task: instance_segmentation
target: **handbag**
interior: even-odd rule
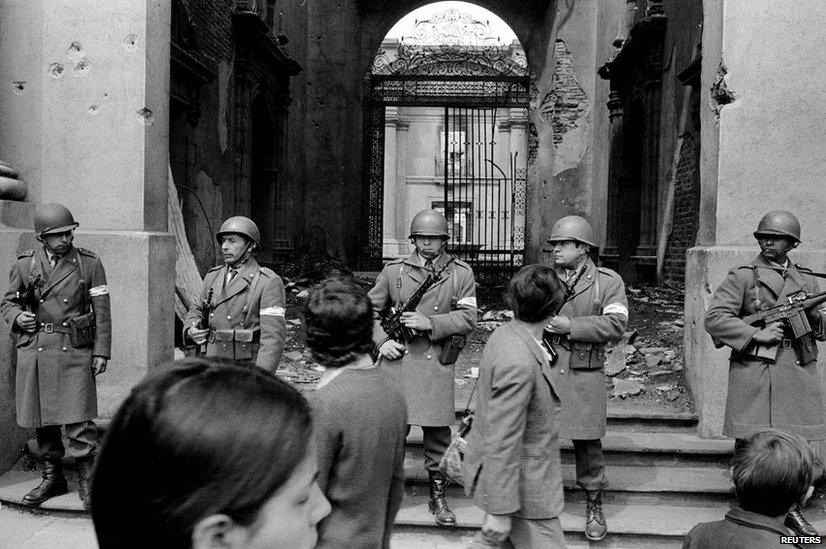
[[[471,430],[474,417],[474,412],[470,410],[470,404],[474,395],[478,381],[478,376],[474,384],[466,406],[459,423],[457,433],[452,438],[439,463],[439,470],[452,481],[460,485],[464,485],[463,481],[462,468],[464,456],[467,450],[468,445],[466,437]]]

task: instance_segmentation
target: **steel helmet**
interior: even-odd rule
[[[55,203],[45,203],[37,206],[34,213],[34,228],[37,236],[66,232],[75,228],[79,225],[74,219],[71,213],[65,206]]]
[[[583,243],[587,245],[597,247],[593,235],[593,230],[589,222],[584,218],[580,216],[571,215],[562,218],[555,222],[551,230],[551,234],[547,240],[550,243],[562,241],[575,241]]]
[[[224,221],[216,235],[216,238],[220,245],[222,237],[226,234],[240,234],[252,240],[258,247],[260,240],[260,233],[256,224],[250,219],[244,216],[233,216]]]
[[[448,237],[447,225],[447,221],[444,215],[438,211],[431,209],[426,209],[417,213],[412,220],[409,238],[417,236],[431,236]]]
[[[786,237],[794,240],[799,243],[801,231],[798,219],[791,213],[787,211],[777,210],[770,212],[763,216],[758,225],[757,229],[754,233],[755,238],[760,238],[761,235]]]

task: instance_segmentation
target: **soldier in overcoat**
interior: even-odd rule
[[[548,242],[552,245],[554,268],[567,287],[568,297],[559,314],[546,325],[546,330],[555,335],[554,340],[571,352],[568,363],[557,362],[552,370],[560,390],[561,407],[560,426],[560,438],[572,440],[575,452],[577,484],[586,491],[586,514],[585,535],[589,540],[596,541],[603,539],[607,533],[607,526],[602,509],[602,491],[605,485],[605,466],[601,438],[605,436],[607,419],[607,396],[605,388],[605,344],[622,338],[628,322],[628,306],[624,284],[620,276],[612,270],[596,266],[588,254],[591,246],[596,246],[591,226],[583,217],[567,216],[557,221],[552,228]]]
[[[732,269],[714,293],[706,313],[705,327],[718,347],[727,346],[731,348],[728,390],[723,430],[723,434],[735,438],[737,446],[757,431],[773,428],[798,435],[810,441],[826,440],[826,407],[822,382],[822,368],[817,361],[817,347],[815,340],[826,340],[824,321],[826,310],[823,306],[811,308],[806,313],[814,332],[802,338],[811,351],[810,359],[805,363],[797,353],[790,328],[779,322],[763,327],[746,324],[741,318],[786,301],[789,297],[802,292],[811,295],[819,291],[818,285],[810,270],[792,263],[786,254],[800,243],[800,225],[795,216],[787,211],[772,211],[762,218],[754,235],[762,251],[752,262]],[[787,525],[804,536],[818,535],[796,508],[788,515]],[[767,349],[776,351],[775,358],[760,351]],[[818,476],[822,476],[822,464],[818,468]]]
[[[375,311],[374,338],[380,358],[380,365],[395,372],[407,402],[409,424],[421,426],[424,434],[424,465],[429,475],[430,485],[429,509],[435,516],[438,525],[455,525],[455,517],[444,498],[446,479],[438,468],[441,457],[451,440],[450,426],[455,420],[454,389],[454,364],[461,344],[455,336],[468,336],[473,330],[478,319],[474,276],[470,265],[445,253],[445,246],[448,236],[446,219],[439,211],[423,209],[412,220],[410,238],[417,249],[409,257],[392,261],[383,268],[369,294]],[[381,326],[381,318],[390,308],[402,306],[416,291],[429,274],[441,271],[439,279],[424,295],[414,312],[405,312],[401,322],[417,334],[406,344],[390,339]]]
[[[16,336],[17,362],[15,385],[17,423],[23,427],[35,428],[39,452],[44,459],[42,483],[24,496],[22,503],[35,506],[68,490],[61,460],[65,451],[61,438],[61,425],[65,430],[69,443],[69,452],[74,458],[78,469],[79,495],[85,506],[89,507],[89,478],[97,446],[97,428],[92,420],[98,416],[95,376],[105,371],[111,354],[111,330],[109,292],[103,265],[92,251],[73,246],[74,230],[78,225],[69,210],[58,204],[48,203],[37,206],[34,216],[35,233],[43,247],[22,252],[11,266],[8,289],[0,305],[3,316]]]
[[[200,299],[190,309],[184,321],[184,336],[198,345],[206,345],[206,355],[231,359],[241,363],[252,364],[275,373],[283,351],[286,334],[285,307],[286,300],[282,279],[270,269],[260,266],[253,256],[260,243],[260,232],[252,220],[243,216],[234,216],[224,222],[216,235],[225,264],[214,267],[206,273]],[[207,325],[201,325],[205,307],[208,311],[209,321]]]

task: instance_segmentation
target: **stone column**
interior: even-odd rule
[[[702,89],[706,92],[702,105],[701,206],[697,247],[688,250],[686,270],[686,309],[685,336],[686,376],[700,417],[699,433],[706,437],[720,437],[727,389],[729,349],[715,349],[703,327],[704,313],[711,295],[731,267],[749,263],[759,251],[752,234],[761,216],[772,208],[793,211],[801,221],[803,244],[791,255],[792,261],[822,272],[826,266],[826,216],[822,215],[826,198],[826,163],[822,162],[826,119],[826,52],[820,46],[826,38],[821,22],[826,18],[826,3],[815,0],[781,3],[768,0],[704,0]]]
[[[75,243],[98,253],[107,271],[112,306],[113,354],[109,370],[98,378],[100,415],[110,416],[135,383],[172,356],[174,311],[175,239],[167,233],[167,207],[170,3],[145,0],[112,0],[104,2],[5,0],[0,7],[0,77],[9,91],[0,95],[0,157],[14,165],[30,186],[28,202],[54,201],[66,204],[80,224]],[[0,264],[8,266],[19,250],[39,245],[33,237],[30,214],[14,228],[0,228]],[[8,338],[2,338],[2,371],[8,368]],[[13,418],[0,416],[0,433],[13,426]],[[17,449],[2,445],[0,454]],[[8,284],[3,274],[0,291]]]
[[[396,194],[398,186],[396,175],[398,159],[396,126],[398,121],[398,107],[386,107],[385,112],[385,121],[384,170],[383,224],[383,257],[396,257],[398,250],[398,243],[396,225],[396,220],[398,216],[396,198]]]

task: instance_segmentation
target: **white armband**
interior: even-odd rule
[[[260,316],[270,316],[285,317],[285,308],[278,306],[273,306],[271,307],[263,308],[259,311]]]
[[[606,306],[603,310],[603,314],[619,314],[623,316],[627,319],[629,315],[627,307],[621,303],[615,302]]]
[[[89,291],[89,297],[96,297],[110,294],[107,285],[101,285],[91,288]]]
[[[477,301],[476,297],[465,297],[457,301],[457,307],[472,307],[477,308]]]

